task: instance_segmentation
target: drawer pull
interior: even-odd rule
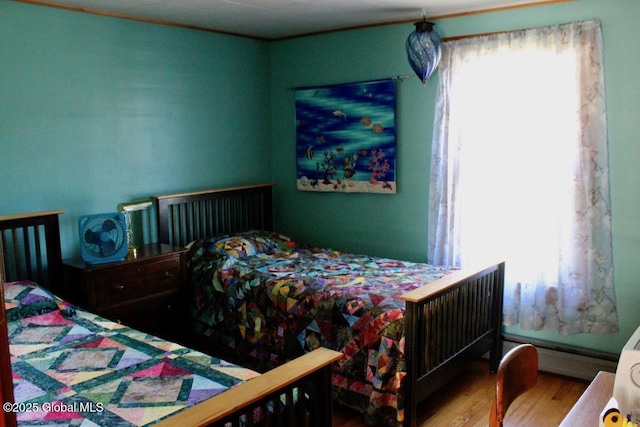
[[[164,280],[170,279],[174,277],[174,274],[169,271],[164,271],[161,275],[161,279]]]
[[[114,293],[119,292],[125,289],[125,285],[121,284],[116,284],[118,285],[113,285],[111,289],[113,294]]]

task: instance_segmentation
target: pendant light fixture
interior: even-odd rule
[[[424,84],[435,70],[440,60],[441,52],[441,41],[439,36],[433,29],[434,23],[426,21],[423,15],[423,21],[414,23],[415,29],[408,37],[406,43],[406,49],[409,63],[414,71]]]

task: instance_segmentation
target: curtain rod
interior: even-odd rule
[[[442,38],[442,42],[446,42],[459,40],[475,38],[495,35],[508,33],[518,31],[523,31],[521,30],[507,30],[503,31],[492,32],[473,34],[456,36],[446,37]]]
[[[554,27],[570,24],[572,22],[567,22],[558,24],[550,25],[545,25],[537,27],[531,27],[519,29],[515,29],[499,31],[482,33],[473,34],[456,36],[446,37],[441,38],[441,42],[445,42],[466,39],[504,34],[545,28]],[[574,21],[577,22],[585,22],[589,21],[588,19],[583,21]]]
[[[352,84],[365,83],[369,83],[388,80],[397,80],[402,81],[411,77],[407,75],[397,75],[399,76],[369,80],[363,81],[333,84],[316,85],[296,87],[289,87],[288,90],[302,90],[316,88],[320,88],[334,86]]]

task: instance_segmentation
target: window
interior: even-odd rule
[[[564,334],[585,332],[610,333],[618,330],[615,295],[613,289],[607,141],[601,33],[598,21],[583,22],[445,42],[441,62],[434,131],[430,188],[429,259],[432,263],[462,266],[504,259],[506,263],[505,324],[517,324],[526,329],[554,328]]]

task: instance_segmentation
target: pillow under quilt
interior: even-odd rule
[[[222,268],[227,268],[233,265],[239,259],[243,257],[261,254],[271,255],[277,252],[285,252],[290,253],[295,247],[295,243],[287,237],[274,232],[258,230],[253,230],[249,231],[229,234],[203,239],[194,243],[191,248],[190,259],[199,258],[202,256],[209,256],[222,263]]]
[[[16,282],[3,283],[4,291],[6,316],[8,321],[14,321],[59,310],[66,307],[60,307],[55,296],[45,289],[30,281],[16,281]]]

